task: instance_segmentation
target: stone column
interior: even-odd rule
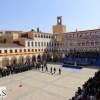
[[[16,56],[16,62],[18,65],[19,61],[19,56]]]
[[[28,56],[30,56],[30,62],[32,62],[32,57],[33,55],[32,54]]]
[[[11,65],[11,57],[9,57],[9,65]]]
[[[23,63],[27,62],[26,61],[26,55],[23,55],[24,59],[23,57]]]

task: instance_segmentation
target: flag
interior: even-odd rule
[[[57,41],[59,42],[63,40],[62,39],[61,37],[57,37],[56,40]]]

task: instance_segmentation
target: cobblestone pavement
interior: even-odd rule
[[[94,69],[84,68],[80,70],[74,70],[62,68],[62,72],[61,75],[58,75],[58,70],[60,66],[61,65],[52,64],[48,64],[48,68],[50,72],[50,67],[52,66],[53,68],[56,67],[56,74],[52,75],[48,72],[43,71],[33,70],[21,73],[12,75],[2,78],[0,78],[0,86],[6,86],[7,91],[7,97],[4,99],[1,100],[69,100],[73,95],[74,97],[75,92],[77,89],[77,87],[82,86],[82,85],[89,77],[93,77],[94,73],[98,70],[96,69]],[[22,84],[22,87],[19,87],[20,84]]]

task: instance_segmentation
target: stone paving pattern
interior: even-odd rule
[[[54,68],[55,66],[57,70],[56,73],[57,74],[52,75],[48,72],[44,72],[36,70],[33,70],[25,72],[12,75],[2,78],[0,78],[0,86],[6,86],[7,90],[7,97],[4,99],[1,100],[69,100],[73,95],[74,97],[75,92],[77,91],[77,87],[82,86],[83,83],[87,81],[89,77],[93,77],[95,72],[99,69],[82,68],[84,69],[80,70],[73,70],[62,68],[62,74],[60,75],[58,75],[58,70],[60,65],[50,64],[48,64],[48,68],[50,72],[50,67],[52,66]],[[24,85],[21,87],[19,87],[20,84]]]

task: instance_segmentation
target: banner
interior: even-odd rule
[[[56,40],[57,41],[59,42],[63,40],[62,39],[61,37],[57,37]]]

